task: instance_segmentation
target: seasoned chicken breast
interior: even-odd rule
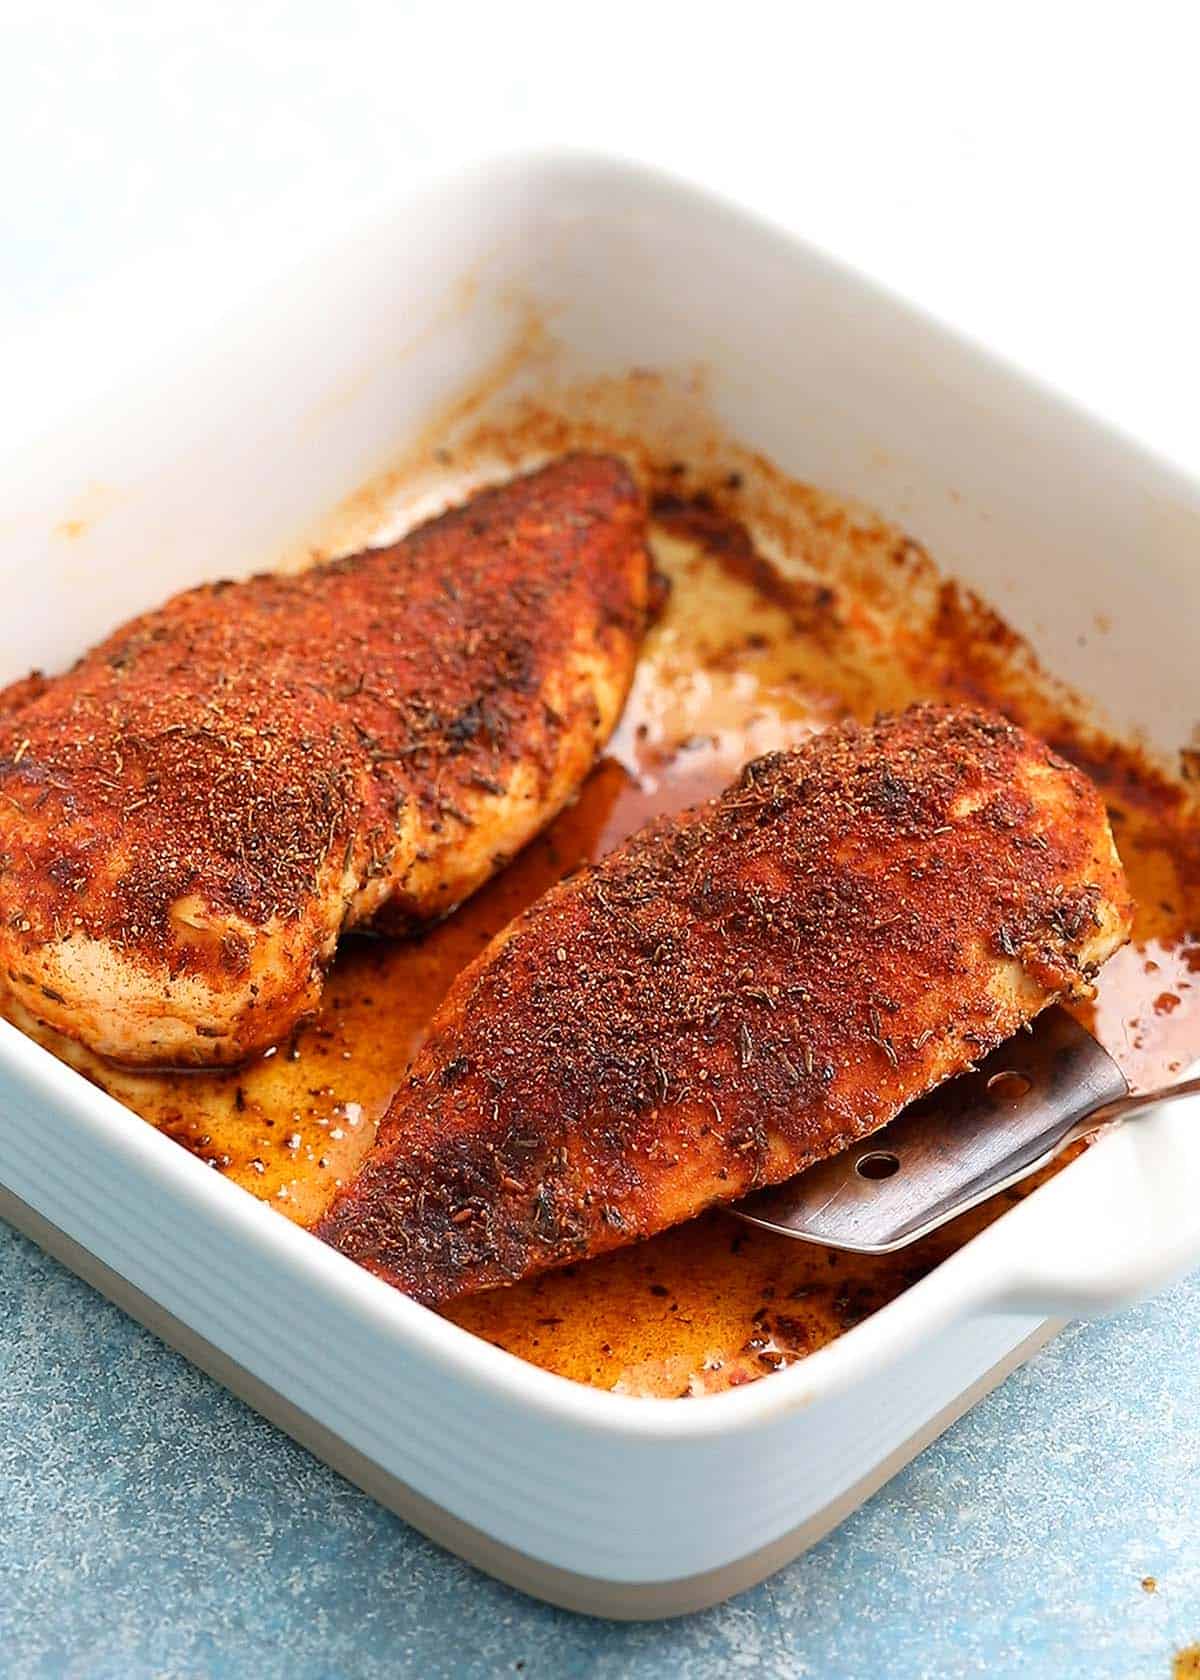
[[[444,913],[474,890],[553,816],[584,777],[618,717],[630,683],[647,603],[644,503],[624,465],[612,458],[575,455],[478,497],[390,546],[317,565],[298,575],[267,575],[194,589],[122,627],[58,679],[27,678],[0,696],[0,975],[18,1001],[53,1027],[124,1063],[216,1064],[237,1061],[281,1038],[315,1002],[340,931],[370,922],[401,930]]]
[[[317,1233],[392,1284],[431,1304],[628,1243],[791,1174],[883,1125],[908,1103],[999,1044],[1054,999],[1086,997],[1096,968],[1128,937],[1131,908],[1101,799],[1088,779],[999,715],[922,705],[869,727],[838,726],[797,750],[755,760],[723,795],[680,818],[655,822],[600,865],[556,888],[502,933],[451,989],[357,1179],[338,1196]]]

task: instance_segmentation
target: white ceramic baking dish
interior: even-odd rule
[[[422,192],[353,232],[218,254],[207,272],[166,268],[11,352],[0,480],[0,562],[6,593],[0,676],[63,663],[117,620],[194,580],[243,571],[295,550],[328,510],[402,451],[429,416],[515,342],[515,296],[550,323],[567,370],[581,373],[704,364],[709,402],[727,431],[795,475],[856,497],[898,520],[1033,638],[1051,666],[1167,751],[1183,743],[1198,711],[1193,627],[1200,612],[1200,493],[1127,442],[792,238],[686,186],[611,160],[539,156],[489,165]],[[766,1574],[826,1530],[1067,1316],[1115,1309],[1200,1259],[1200,1113],[1183,1104],[1110,1137],[886,1308],[801,1364],[748,1388],[678,1403],[594,1392],[525,1365],[401,1297],[210,1171],[4,1023],[0,1023],[0,1181],[6,1215],[310,1447],[429,1533],[501,1576],[557,1602],[616,1615],[661,1615],[708,1603]]]

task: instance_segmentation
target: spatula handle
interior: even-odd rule
[[[1111,1124],[1115,1124],[1148,1107],[1161,1105],[1183,1098],[1200,1094],[1200,1078],[1193,1078],[1174,1085],[1144,1092],[1132,1093],[1104,1104],[1082,1119],[1073,1130],[1069,1141],[1087,1136]]]

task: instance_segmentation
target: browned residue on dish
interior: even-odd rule
[[[620,729],[576,804],[468,905],[416,943],[350,942],[331,971],[319,1016],[288,1045],[234,1074],[172,1078],[123,1074],[56,1044],[116,1096],[292,1219],[310,1223],[365,1154],[382,1109],[452,978],[515,913],[582,859],[600,856],[656,812],[678,810],[724,786],[748,756],[793,744],[840,716],[865,718],[920,698],[983,700],[1033,728],[1092,774],[1103,791],[1139,910],[1132,944],[1106,967],[1089,1021],[1138,1086],[1171,1077],[1200,1053],[1200,831],[1189,791],[1134,750],[1098,736],[1079,701],[1040,672],[1026,646],[966,590],[944,584],[921,547],[873,515],[783,478],[765,463],[716,439],[652,455],[634,427],[565,418],[529,407],[452,443],[454,473],[488,478],[564,447],[617,448],[660,494],[655,555],[674,585],[662,619],[650,632]],[[460,1324],[544,1368],[605,1388],[675,1396],[744,1383],[805,1355],[896,1296],[1010,1204],[1011,1192],[901,1255],[876,1259],[843,1257],[744,1227],[719,1212],[597,1261],[460,1303],[447,1313]],[[414,468],[436,483],[433,440]],[[636,393],[654,401],[654,381],[640,378]]]

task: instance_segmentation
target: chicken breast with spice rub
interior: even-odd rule
[[[557,812],[586,775],[625,701],[645,620],[648,573],[643,498],[621,461],[578,454],[483,494],[389,546],[284,574],[195,588],[117,630],[60,678],[27,678],[0,696],[0,973],[12,997],[54,1028],[123,1063],[200,1065],[236,1062],[285,1036],[315,1002],[341,930],[370,923],[401,931],[443,914],[480,885]]]
[[[1087,778],[1021,729],[983,710],[922,705],[864,728],[851,723],[749,764],[732,788],[680,818],[655,822],[607,860],[553,890],[502,933],[452,987],[357,1179],[340,1193],[317,1233],[386,1280],[428,1304],[496,1285],[633,1241],[791,1175],[882,1126],[911,1101],[976,1061],[1054,1000],[1088,997],[1097,968],[1129,935],[1131,907],[1101,798]]]

